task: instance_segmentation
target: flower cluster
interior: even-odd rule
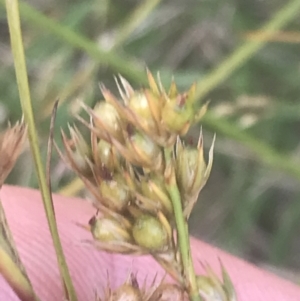
[[[126,300],[135,301],[181,301],[186,300],[186,293],[179,284],[165,282],[163,278],[158,284],[154,283],[156,279],[153,280],[149,289],[145,283],[140,287],[135,274],[131,273],[125,283],[114,290],[111,289],[110,284],[105,288],[104,297],[102,298],[96,298],[96,301],[122,301]],[[203,301],[237,301],[237,299],[233,285],[228,274],[221,263],[222,275],[222,281],[220,280],[209,266],[204,266],[204,270],[206,271],[206,275],[201,275],[197,276],[197,283],[199,294],[203,299]]]
[[[20,122],[18,122],[13,126],[9,125],[8,128],[1,132],[0,133],[0,155],[1,153],[0,160],[0,189],[11,171],[15,164],[18,157],[23,150],[27,136],[27,128],[23,121]]]
[[[157,82],[149,71],[147,71],[149,87],[135,91],[123,77],[116,78],[120,98],[115,96],[102,85],[101,90],[105,100],[97,103],[94,108],[81,104],[90,117],[88,121],[77,115],[78,120],[90,130],[90,136],[87,141],[76,127],[69,127],[70,138],[62,131],[65,154],[60,153],[83,181],[94,198],[94,205],[97,209],[97,214],[91,218],[87,226],[94,239],[92,243],[98,248],[105,251],[126,254],[151,254],[165,269],[175,279],[181,283],[186,283],[179,252],[173,192],[178,192],[183,219],[187,221],[198,197],[208,178],[212,167],[214,141],[209,151],[208,162],[204,161],[203,137],[201,132],[196,146],[186,143],[183,138],[191,126],[205,114],[207,105],[197,109],[195,102],[195,84],[187,91],[181,94],[173,80],[167,92],[163,87],[159,78]]]

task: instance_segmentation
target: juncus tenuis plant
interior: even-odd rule
[[[177,283],[171,285],[163,281],[158,285],[152,284],[151,288],[141,287],[133,274],[116,292],[108,288],[104,300],[171,300],[178,296],[178,301],[183,299],[212,301],[217,300],[236,300],[234,289],[226,270],[222,265],[222,281],[217,277],[210,267],[206,267],[207,275],[196,275],[191,258],[188,231],[188,219],[201,191],[209,177],[212,168],[214,139],[210,148],[207,161],[205,161],[202,130],[195,145],[185,142],[184,137],[192,125],[199,121],[206,111],[206,104],[199,109],[195,100],[195,84],[183,93],[178,91],[176,84],[172,81],[170,88],[165,90],[159,79],[155,80],[151,73],[147,71],[149,87],[135,91],[121,75],[116,81],[120,97],[114,95],[102,85],[100,86],[104,99],[91,108],[82,103],[82,106],[89,116],[89,120],[77,117],[90,131],[89,139],[85,139],[76,126],[70,127],[70,138],[62,131],[65,152],[59,153],[83,181],[92,196],[92,200],[97,212],[84,227],[91,232],[92,239],[88,242],[97,248],[108,252],[134,255],[151,254],[156,260]],[[174,293],[173,297],[166,297],[170,292]]]

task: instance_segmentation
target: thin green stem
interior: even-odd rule
[[[280,170],[294,177],[295,179],[300,180],[300,170],[298,165],[289,157],[285,155],[278,152],[271,147],[267,144],[244,131],[233,125],[229,122],[223,119],[216,119],[213,115],[207,112],[201,123],[212,130],[238,141],[249,149],[255,154],[257,159],[273,168]]]
[[[287,207],[285,211],[280,218],[279,224],[279,228],[272,239],[270,251],[270,261],[275,264],[279,265],[284,263],[288,258],[289,251],[293,242],[293,238],[298,236],[299,232],[300,218],[300,204],[299,200],[300,196],[298,193],[295,198],[292,204]]]
[[[243,44],[238,48],[222,63],[208,75],[203,79],[198,80],[198,88],[196,94],[196,98],[200,99],[207,95],[211,91],[223,81],[228,78],[231,74],[244,64],[258,51],[268,42],[269,38],[276,34],[276,31],[282,28],[288,24],[293,18],[299,14],[300,6],[300,0],[294,0],[289,2],[268,22],[259,30],[264,33],[266,39],[261,39],[247,42]]]
[[[115,42],[113,46],[113,49],[115,49],[122,45],[127,38],[145,19],[161,1],[162,0],[145,0],[147,1],[142,1],[134,11],[128,17],[122,25],[117,31],[117,36],[115,40]]]
[[[28,134],[31,148],[34,159],[44,206],[46,213],[48,222],[54,245],[61,274],[68,300],[73,301],[77,301],[77,298],[65,259],[61,243],[59,237],[51,196],[47,184],[43,165],[40,153],[38,140],[33,113],[29,89],[27,72],[24,53],[20,23],[18,0],[6,0],[6,5],[9,28],[10,32],[11,44],[14,59],[15,69],[19,92],[24,118],[28,126]]]
[[[32,24],[38,25],[40,30],[44,30],[51,33],[57,38],[70,45],[85,52],[97,62],[103,64],[110,66],[114,72],[120,73],[132,80],[141,83],[146,83],[146,78],[143,64],[128,56],[120,56],[112,51],[103,49],[93,41],[83,36],[60,24],[57,20],[53,20],[44,15],[29,5],[21,1],[20,2],[20,10],[23,17]],[[0,0],[0,4],[4,2],[4,0]]]
[[[29,21],[43,29],[53,34],[67,43],[86,52],[98,62],[108,64],[114,70],[122,73],[129,78],[145,84],[146,78],[140,65],[137,65],[135,60],[130,57],[121,57],[113,51],[105,51],[93,42],[52,20],[43,15],[39,12],[25,3],[20,2],[20,7],[22,15]],[[198,89],[196,94],[197,98],[202,98],[233,73],[238,68],[244,64],[259,50],[268,42],[267,38],[271,36],[278,30],[288,24],[297,14],[300,8],[300,0],[292,0],[282,9],[268,22],[260,30],[266,32],[266,39],[261,39],[257,41],[252,41],[244,43],[238,48],[222,63],[219,66],[203,79],[199,80]],[[0,0],[1,4],[5,0]]]
[[[166,179],[167,177],[166,186],[168,191],[171,198],[172,203],[174,212],[178,242],[183,269],[184,277],[187,281],[189,297],[191,301],[202,301],[197,288],[196,277],[191,255],[188,227],[187,223],[184,217],[181,199],[181,197],[176,180],[174,169],[172,165],[171,158],[172,149],[165,149],[165,158],[167,169],[166,167],[167,172]]]
[[[117,31],[116,29],[117,34],[114,43],[109,52],[110,53],[115,51],[130,35],[152,11],[161,0],[148,0],[141,3],[129,16],[121,25]],[[80,69],[77,72],[70,83],[68,83],[60,94],[59,98],[60,100],[60,105],[71,95],[74,93],[74,90],[78,91],[80,89],[85,86],[87,82],[91,79],[93,74],[99,67],[108,62],[103,60],[98,60],[95,65],[95,60],[91,60],[89,64],[85,66],[84,71]],[[42,119],[51,114],[52,108],[55,101],[50,101],[45,108],[45,111],[41,115]]]

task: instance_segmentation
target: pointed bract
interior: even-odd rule
[[[209,177],[211,171],[213,160],[213,152],[215,137],[214,138],[211,147],[209,151],[209,159],[207,165],[204,159],[203,148],[203,141],[202,130],[200,134],[197,147],[184,146],[182,142],[179,138],[176,144],[176,158],[175,163],[177,183],[182,197],[184,208],[185,217],[189,217],[190,213],[194,206],[200,192],[206,183]]]
[[[116,210],[117,212],[121,212],[125,210],[130,202],[132,201],[132,195],[128,188],[127,189],[126,184],[124,178],[119,174],[114,174],[112,178],[112,179],[107,180],[103,180],[101,181],[99,189],[101,197],[103,198],[105,203],[107,207]]]

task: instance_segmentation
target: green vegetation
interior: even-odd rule
[[[163,83],[168,87],[172,73],[181,89],[185,89],[195,80],[198,86],[199,105],[208,99],[210,111],[203,120],[205,146],[209,145],[215,132],[217,136],[213,167],[211,176],[190,219],[193,234],[258,263],[278,264],[300,269],[299,246],[300,209],[299,190],[300,172],[299,155],[300,87],[299,83],[300,61],[300,1],[293,0],[287,1],[196,1],[153,1],[66,1],[38,3],[34,1],[20,2],[20,10],[33,108],[42,150],[46,155],[50,115],[54,103],[58,98],[60,102],[57,114],[55,140],[61,145],[59,127],[66,129],[68,122],[74,122],[74,113],[81,113],[77,100],[84,100],[90,107],[102,98],[98,83],[102,82],[114,92],[113,75],[120,73],[138,88],[146,83],[145,65],[155,74],[159,70]],[[3,129],[9,120],[13,123],[21,118],[21,110],[10,48],[3,0],[0,0],[1,32],[0,54],[1,59],[0,80],[0,124]],[[29,151],[19,161],[8,182],[15,184],[38,187]],[[53,191],[61,191],[73,181],[74,177],[54,151],[52,167]],[[82,193],[76,184],[74,189],[69,190],[69,194]],[[263,29],[275,30],[272,36],[263,34]],[[198,137],[199,131],[191,131],[191,137]]]

